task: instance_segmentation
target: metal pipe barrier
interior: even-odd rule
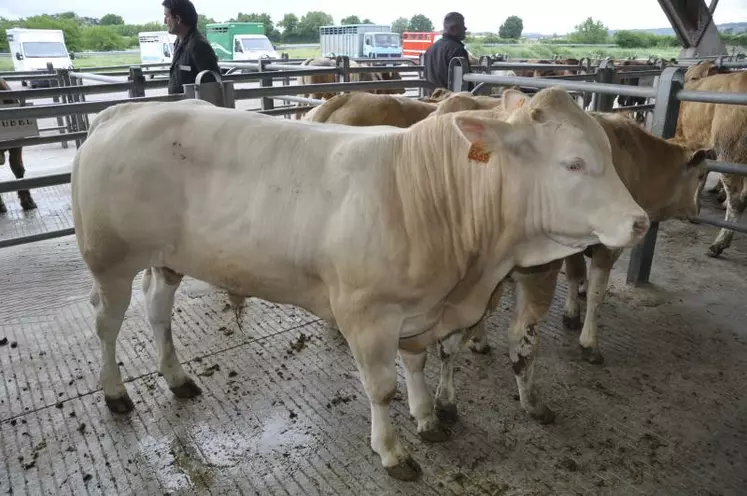
[[[89,80],[97,81],[107,83],[119,83],[126,82],[126,78],[124,82],[120,77],[114,77],[106,75],[90,73],[69,72],[70,77],[73,78],[84,80],[88,79]]]
[[[449,82],[451,91],[461,91],[467,81],[489,85],[504,86],[520,85],[538,88],[557,86],[570,90],[588,91],[598,95],[621,95],[650,98],[655,99],[651,129],[652,133],[664,139],[669,139],[675,135],[680,101],[701,102],[723,104],[747,105],[747,93],[704,92],[684,89],[684,79],[685,69],[678,66],[667,67],[662,72],[655,87],[645,88],[624,85],[578,82],[559,79],[550,80],[538,78],[528,78],[465,73],[466,59],[456,58],[451,60]],[[641,242],[631,252],[626,282],[630,285],[639,285],[649,281],[659,226],[659,222],[652,222],[649,231]],[[747,167],[739,164],[709,161],[706,166],[708,170],[737,175],[747,176]],[[701,223],[747,233],[747,227],[737,224],[700,216],[690,220]],[[609,100],[593,108],[598,111],[612,111],[612,102]],[[608,68],[614,72],[614,67]]]

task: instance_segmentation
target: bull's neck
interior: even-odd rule
[[[466,161],[470,146],[456,132],[449,129],[452,125],[449,119],[440,118],[421,123],[399,136],[398,150],[395,156],[395,177],[403,222],[408,238],[416,240],[418,248],[427,252],[422,254],[422,264],[443,263],[442,267],[456,267],[463,275],[479,257],[494,250],[505,243],[505,228],[503,204],[503,172],[497,167]],[[439,270],[430,265],[423,270]]]

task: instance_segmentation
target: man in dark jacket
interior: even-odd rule
[[[455,57],[464,57],[468,63],[464,71],[469,70],[469,55],[462,41],[466,36],[466,30],[464,18],[460,13],[452,12],[446,15],[444,19],[442,37],[427,49],[424,55],[424,76],[427,81],[439,88],[448,89],[449,61]],[[433,90],[425,89],[424,93],[429,96]]]
[[[198,74],[204,70],[211,70],[220,74],[217,56],[207,40],[197,29],[198,17],[195,7],[190,0],[164,0],[162,4],[164,8],[164,21],[168,28],[168,32],[177,36],[172,63],[170,70],[170,76],[168,94],[183,93],[185,84],[194,84]],[[216,81],[214,77],[206,75],[201,82],[209,82]]]

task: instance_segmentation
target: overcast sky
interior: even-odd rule
[[[221,22],[229,19],[241,11],[246,13],[267,11],[275,22],[291,11],[300,17],[308,10],[321,10],[332,15],[337,24],[342,17],[354,14],[362,19],[367,17],[377,23],[390,23],[399,16],[408,17],[421,13],[430,18],[438,29],[445,12],[457,10],[464,14],[468,29],[472,31],[496,31],[508,15],[517,15],[523,19],[525,32],[539,32],[544,34],[565,33],[589,16],[602,21],[611,29],[624,29],[668,27],[669,23],[656,0],[627,0],[623,1],[601,0],[540,0],[471,2],[467,4],[444,0],[410,0],[406,2],[395,0],[379,0],[371,2],[350,3],[338,0],[273,0],[266,8],[258,9],[259,2],[248,2],[244,0],[193,0],[198,12]],[[162,20],[161,0],[129,0],[113,2],[107,8],[107,2],[100,0],[0,0],[0,16],[13,18],[72,10],[81,16],[100,17],[108,13],[120,14],[128,23],[140,23]],[[715,16],[716,23],[747,21],[747,0],[720,0]]]

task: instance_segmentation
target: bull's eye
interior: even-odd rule
[[[565,166],[568,171],[575,172],[583,172],[585,169],[585,164],[583,160],[578,158],[565,163]]]

